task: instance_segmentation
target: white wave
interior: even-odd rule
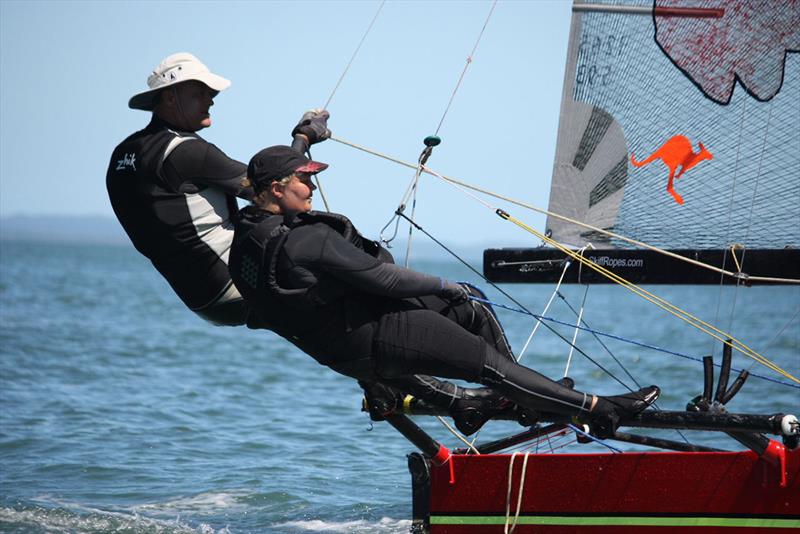
[[[337,522],[318,520],[292,521],[274,525],[278,528],[292,529],[297,532],[323,532],[357,534],[379,533],[384,534],[407,534],[411,526],[411,520],[400,520],[385,517],[376,522],[361,520]]]
[[[190,513],[195,514],[212,514],[224,510],[228,512],[242,511],[247,509],[249,505],[241,500],[252,494],[246,491],[230,490],[219,492],[208,492],[195,495],[176,498],[168,501],[137,505],[131,509],[135,512],[154,512],[172,514]]]
[[[205,524],[193,527],[176,520],[159,520],[145,517],[76,506],[70,509],[60,508],[30,508],[22,510],[6,507],[0,507],[0,530],[7,528],[14,531],[47,532],[48,534],[99,533],[126,531],[141,533],[166,534],[229,534],[228,529],[216,530]],[[83,512],[90,512],[85,515],[75,510],[79,509]]]

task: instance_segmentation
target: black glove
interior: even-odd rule
[[[308,138],[308,142],[312,145],[328,139],[331,135],[331,131],[327,128],[327,121],[330,116],[328,110],[322,110],[314,109],[306,112],[301,118],[299,122],[292,132],[292,137],[298,134],[303,134]]]
[[[438,295],[452,305],[458,305],[468,301],[470,294],[466,288],[459,284],[447,281],[443,281],[443,286]]]

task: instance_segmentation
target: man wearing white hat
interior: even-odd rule
[[[129,101],[129,108],[153,111],[152,119],[146,128],[131,135],[115,148],[107,172],[106,185],[114,211],[137,250],[150,259],[185,304],[204,319],[220,325],[240,325],[246,322],[247,310],[229,275],[227,263],[233,235],[231,217],[238,209],[236,197],[251,199],[253,190],[246,181],[246,165],[230,158],[218,148],[201,138],[196,132],[211,125],[209,110],[216,95],[230,86],[230,81],[213,73],[191,53],[178,53],[166,57],[146,79],[149,89],[133,96]],[[295,139],[292,148],[302,153],[311,145],[331,136],[327,126],[328,113],[324,111],[309,111],[291,133]]]

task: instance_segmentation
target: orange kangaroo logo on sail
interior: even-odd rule
[[[694,152],[690,141],[684,135],[676,135],[665,142],[659,149],[646,159],[640,162],[636,161],[632,153],[630,157],[631,163],[637,167],[641,167],[648,164],[657,159],[661,159],[664,164],[669,168],[670,172],[666,189],[679,205],[684,203],[682,196],[675,191],[673,184],[674,180],[680,178],[682,174],[704,160],[713,160],[713,155],[699,142],[699,152]],[[681,171],[676,172],[679,166]]]

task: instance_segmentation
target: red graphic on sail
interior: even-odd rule
[[[721,104],[728,104],[732,97],[737,79],[749,94],[761,101],[768,101],[780,91],[783,81],[787,53],[800,51],[800,0],[717,0],[713,2],[699,2],[695,0],[655,0],[656,41],[672,61],[711,99]],[[670,11],[700,5],[717,8],[723,16],[696,16],[692,17],[669,16]]]
[[[690,140],[682,135],[676,135],[668,140],[649,157],[642,161],[637,161],[631,153],[630,159],[632,164],[637,167],[641,167],[659,159],[668,167],[670,171],[666,190],[679,205],[684,203],[683,197],[674,190],[674,180],[680,178],[684,173],[704,160],[712,160],[714,156],[699,142],[699,152],[694,152]]]

